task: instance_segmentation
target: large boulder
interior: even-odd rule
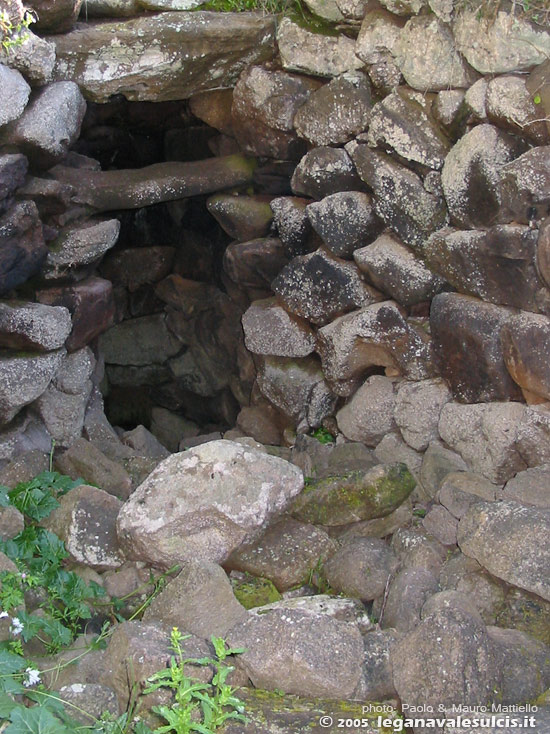
[[[36,29],[41,32],[62,33],[70,30],[77,19],[83,0],[40,0],[32,0],[31,8],[37,13]]]
[[[371,198],[368,194],[358,191],[339,192],[326,197],[319,202],[313,202],[306,207],[307,216],[314,230],[318,233],[326,247],[335,255],[339,257],[350,257],[357,248],[371,242],[378,234],[382,224],[374,212]]]
[[[131,292],[135,292],[142,286],[158,282],[168,275],[171,271],[176,248],[164,246],[131,248],[109,253],[101,263],[101,275],[115,283],[126,288]]]
[[[344,191],[362,190],[364,187],[359,178],[349,155],[343,149],[324,146],[309,151],[301,160],[296,168],[291,180],[291,185],[293,193],[317,199],[321,199],[329,195]]]
[[[510,75],[495,78],[489,81],[487,88],[486,106],[489,120],[499,126],[511,132],[527,138],[536,145],[543,145],[550,142],[548,129],[546,123],[541,120],[540,108],[535,102],[527,87],[524,77]]]
[[[395,380],[379,375],[373,375],[356,391],[349,402],[338,411],[336,418],[339,429],[347,439],[363,443],[374,448],[384,436],[397,428],[394,420],[395,400]]]
[[[78,137],[86,109],[86,104],[77,84],[72,81],[51,83],[36,93],[21,117],[10,126],[4,137],[4,142],[16,146],[29,157],[32,166],[47,168],[62,160]]]
[[[399,238],[390,233],[383,233],[373,243],[355,250],[353,257],[360,270],[365,273],[371,282],[379,289],[404,306],[410,306],[430,299],[445,287],[445,281],[428,267],[411,249],[401,242]]]
[[[548,213],[550,194],[550,146],[539,146],[529,150],[519,157],[509,163],[502,169],[498,191],[504,215],[511,219],[528,224],[534,219],[546,217]]]
[[[451,398],[450,390],[441,378],[414,382],[404,381],[398,386],[395,404],[395,420],[406,443],[417,451],[423,451],[427,449],[429,444],[439,437],[438,428],[439,419],[442,408]]]
[[[178,339],[168,330],[165,314],[155,314],[134,319],[129,319],[111,328],[100,337],[100,348],[107,363],[123,365],[146,365],[163,362],[169,357],[178,353],[182,346]]]
[[[481,502],[472,506],[460,520],[458,531],[458,542],[463,553],[474,558],[494,576],[550,601],[550,586],[548,572],[550,561],[550,510],[527,506],[511,501],[501,502]]]
[[[447,155],[442,172],[442,186],[452,222],[465,229],[490,226],[498,215],[501,203],[500,182],[500,169],[515,158],[521,151],[518,141],[491,125],[483,124],[475,127],[458,141]]]
[[[442,293],[433,298],[430,315],[430,320],[435,356],[441,375],[448,381],[456,400],[472,403],[499,400],[516,400],[520,398],[520,394],[505,365],[500,335],[513,313],[511,309],[489,304],[471,297],[453,293]],[[475,365],[471,360],[475,353]]]
[[[483,74],[498,74],[528,70],[545,61],[550,53],[550,34],[545,27],[531,23],[527,14],[523,17],[514,13],[499,9],[494,17],[480,18],[476,9],[467,9],[457,15],[453,28],[457,48],[477,71]]]
[[[363,20],[357,40],[355,52],[357,56],[367,64],[374,64],[383,60],[389,55],[396,55],[400,35],[405,21],[382,9],[368,11]]]
[[[62,230],[51,246],[43,268],[43,275],[45,279],[51,281],[64,280],[68,277],[77,280],[88,274],[87,266],[97,261],[111,248],[116,244],[120,230],[120,222],[116,219],[108,220],[88,220],[83,223],[70,224]]]
[[[305,143],[298,139],[293,127],[293,120],[297,111],[318,87],[319,83],[306,77],[288,74],[278,70],[272,70],[259,66],[253,66],[242,73],[234,89],[232,107],[232,118],[234,133],[241,147],[245,152],[260,156],[289,160],[300,159],[305,152]]]
[[[314,145],[321,146],[346,143],[368,127],[372,106],[371,91],[367,77],[361,72],[349,72],[336,78],[316,91],[311,96],[298,110],[294,118],[294,126],[299,136]]]
[[[71,559],[78,563],[102,570],[120,567],[124,560],[118,545],[115,526],[116,517],[122,504],[118,498],[98,488],[82,484],[59,498],[60,505],[41,523],[49,530],[57,534],[63,541]]]
[[[499,661],[485,626],[474,616],[457,607],[437,610],[428,616],[415,628],[393,646],[390,656],[393,666],[395,687],[402,702],[410,711],[415,711],[411,707],[421,707],[432,706],[434,711],[440,711],[437,706],[448,707],[461,704],[467,707],[487,705],[493,701],[500,679]]]
[[[446,156],[451,147],[448,140],[428,114],[423,97],[403,88],[399,88],[373,107],[368,130],[367,137],[370,144],[385,149],[390,148],[403,159],[438,170],[442,167]]]
[[[0,64],[0,107],[0,128],[10,122],[17,119],[23,112],[27,104],[31,90],[29,86],[22,75],[16,70]]]
[[[59,368],[66,352],[63,348],[55,351],[34,356],[16,353],[12,356],[8,352],[0,358],[0,423],[5,424],[11,421],[24,406],[36,400],[46,389]]]
[[[543,694],[550,684],[550,650],[545,644],[516,629],[505,629],[498,627],[489,627],[488,632],[501,656],[502,664],[502,689],[501,700],[502,704],[514,705],[518,702],[531,701]]]
[[[421,612],[427,600],[433,596],[438,590],[438,582],[434,570],[427,568],[422,565],[408,567],[403,567],[389,579],[381,623],[384,628],[394,629],[401,634],[406,634],[419,625],[421,620]]]
[[[293,517],[303,522],[331,526],[345,525],[354,522],[387,516],[403,503],[414,489],[416,482],[405,465],[401,463],[378,465],[366,471],[354,471],[347,474],[314,481],[295,500],[290,511]]]
[[[21,44],[15,44],[7,50],[1,48],[0,53],[0,62],[20,72],[29,82],[34,87],[42,87],[51,81],[56,58],[56,49],[53,43],[34,34],[31,30],[27,30]]]
[[[540,239],[537,247],[537,231],[521,224],[511,223],[492,227],[487,230],[460,230],[445,228],[434,233],[425,244],[424,251],[425,261],[430,268],[441,275],[458,291],[494,303],[537,312],[550,312],[550,293],[540,276],[536,261],[536,255],[541,253]]]
[[[525,397],[529,398],[529,402],[541,402],[545,400],[550,400],[550,369],[543,345],[547,344],[550,333],[550,320],[545,316],[523,312],[511,317],[503,327],[501,335],[504,361],[509,372],[514,380],[522,389]]]
[[[519,450],[519,430],[526,417],[526,406],[516,402],[499,402],[465,405],[449,402],[442,409],[439,424],[439,432],[441,437],[452,449],[456,450],[473,470],[480,473],[491,481],[497,483],[506,481],[519,471],[525,469],[527,465]]]
[[[374,150],[366,144],[353,141],[346,145],[346,150],[351,157],[362,180],[373,190],[375,211],[388,227],[395,231],[404,243],[415,249],[421,249],[424,241],[434,231],[445,225],[447,216],[446,207],[441,197],[428,191],[419,175],[408,169],[383,152]]]
[[[223,258],[223,267],[225,272],[233,282],[244,288],[249,288],[269,293],[272,280],[288,262],[282,242],[277,237],[266,237],[243,242],[233,242],[226,248]]]
[[[249,612],[248,618],[231,629],[226,636],[230,647],[244,647],[245,651],[236,659],[236,664],[247,673],[254,686],[268,690],[279,689],[288,693],[333,698],[352,698],[362,674],[363,643],[361,635],[356,625],[333,618],[321,612],[310,612],[303,609],[285,608],[284,602]],[[338,649],[338,656],[333,653],[334,649]]]
[[[0,303],[0,346],[18,350],[52,351],[63,346],[72,328],[71,320],[68,310],[62,307],[50,306],[29,302],[6,301]]]
[[[115,313],[115,306],[112,283],[105,279],[93,276],[85,280],[69,285],[63,285],[46,289],[42,289],[36,292],[37,301],[51,306],[62,306],[70,311],[72,319],[72,330],[66,342],[67,351],[75,351],[90,343],[96,337],[112,325]]]
[[[90,349],[86,347],[66,356],[52,381],[41,396],[37,399],[36,409],[48,431],[59,447],[67,447],[80,437],[83,428],[86,408],[93,386],[90,378],[95,367],[95,359]]]
[[[398,566],[397,558],[389,546],[384,540],[376,538],[356,537],[352,536],[346,540],[342,546],[323,566],[327,581],[332,589],[349,597],[359,599],[363,601],[371,601],[383,594],[390,577]]]
[[[315,350],[315,339],[314,332],[306,321],[295,315],[289,313],[279,304],[275,298],[271,298],[253,302],[243,315],[242,320],[246,348],[253,353],[283,357],[305,357]]]
[[[290,257],[303,254],[312,249],[309,245],[309,241],[311,233],[311,225],[306,210],[309,200],[301,197],[285,196],[271,200],[270,206],[274,214],[274,224],[279,237],[284,246],[286,254]]]
[[[393,301],[383,301],[342,316],[319,329],[317,348],[322,360],[325,376],[335,394],[347,396],[353,393],[371,367],[380,366],[391,368],[393,374],[399,373],[411,379],[423,379],[433,376],[431,345],[425,333],[407,322]]]
[[[246,610],[236,599],[230,581],[221,567],[213,562],[191,560],[183,563],[177,576],[154,598],[143,616],[143,621],[160,622],[166,626],[175,627],[209,640],[212,635],[221,636],[246,616]]]
[[[251,196],[227,194],[216,194],[207,200],[207,209],[232,239],[244,241],[265,236],[269,233],[273,217],[269,197],[261,195]]]
[[[26,176],[28,168],[28,161],[24,155],[17,153],[0,155],[0,214],[3,214],[13,203],[11,197],[14,192],[25,184]]]
[[[251,545],[243,546],[232,553],[225,565],[229,568],[256,576],[267,578],[282,592],[299,586],[307,582],[313,570],[336,550],[336,544],[323,529],[310,524],[297,521],[290,517],[285,517],[270,526],[264,534]]]
[[[48,250],[44,241],[42,224],[39,217],[39,213],[35,203],[30,201],[18,202],[14,207],[9,209],[0,219],[0,294],[4,295],[24,282],[38,271],[48,255]]]
[[[281,459],[230,441],[213,441],[181,453],[172,455],[162,462],[136,490],[120,511],[117,521],[119,539],[128,556],[162,566],[169,566],[182,560],[195,558],[219,562],[224,560],[239,546],[256,538],[272,517],[283,511],[289,502],[303,488],[303,477],[300,470]]]
[[[279,274],[272,283],[273,290],[289,311],[316,324],[321,325],[346,312],[373,304],[381,299],[381,295],[364,281],[362,275],[355,264],[335,257],[320,249],[315,252],[301,257],[294,258]]]
[[[130,101],[163,101],[186,98],[199,91],[233,84],[244,67],[273,57],[274,18],[254,13],[209,13],[199,12],[167,12],[139,17],[124,21],[89,23],[66,34],[50,37],[55,44],[57,59],[54,74],[56,80],[71,80],[79,85],[84,95],[94,102],[107,102],[112,95],[123,94]]]
[[[70,447],[56,458],[54,466],[59,471],[74,478],[82,478],[91,485],[98,486],[103,490],[123,500],[128,499],[132,486],[132,480],[121,464],[107,456],[90,441],[79,437]],[[114,436],[111,440],[112,452],[116,445]],[[131,453],[125,446],[120,447],[126,450],[126,457]]]
[[[319,360],[314,357],[309,357],[298,359],[275,357],[265,357],[259,366],[257,380],[257,385],[261,393],[287,417],[297,424],[307,417],[308,422],[313,427],[317,427],[322,419],[332,411],[335,401],[325,380]]]
[[[422,92],[443,90],[451,87],[466,88],[474,82],[477,76],[457,50],[452,33],[447,25],[431,14],[410,19],[401,33],[396,48],[397,63],[407,82],[410,86]]]

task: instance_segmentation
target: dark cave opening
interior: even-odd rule
[[[242,404],[248,404],[253,383],[253,358],[244,347],[240,317],[250,302],[245,293],[236,288],[223,269],[224,252],[233,239],[207,208],[212,195],[200,195],[133,209],[110,212],[121,223],[117,243],[103,258],[97,269],[98,276],[112,282],[115,305],[114,325],[97,340],[98,354],[105,366],[100,386],[110,424],[128,431],[140,424],[151,430],[171,451],[179,449],[179,439],[202,433],[221,432],[233,427]],[[165,161],[197,161],[240,152],[235,140],[193,115],[189,102],[137,103],[118,97],[106,104],[89,103],[75,151],[99,161],[102,170],[135,169]],[[230,196],[243,195],[269,198],[290,193],[291,164],[259,161],[253,184],[222,192]],[[269,224],[264,234],[273,234]]]

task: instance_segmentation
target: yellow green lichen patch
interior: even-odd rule
[[[365,726],[361,725],[360,730],[369,734],[392,734],[392,729],[378,725],[380,719],[393,719],[400,715],[388,705],[383,703],[305,698],[278,692],[247,688],[239,690],[239,696],[244,703],[248,723],[236,725],[229,723],[223,730],[223,734],[280,734],[285,731],[294,734],[307,734],[324,731],[333,732],[354,728],[349,722],[365,721]]]
[[[294,518],[305,522],[333,526],[385,516],[393,511],[410,495],[416,483],[405,464],[398,463],[386,465],[379,465],[366,472],[353,472],[337,477],[331,477],[309,483],[306,489],[295,499],[291,512]]]
[[[238,600],[246,609],[250,609],[262,606],[279,601],[282,597],[272,582],[267,579],[255,577],[246,573],[246,580],[234,583],[233,588],[235,595]]]

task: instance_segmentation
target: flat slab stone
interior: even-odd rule
[[[67,309],[59,306],[51,306],[33,303],[25,303],[13,302],[0,302],[0,346],[15,349],[28,349],[42,351],[49,351],[62,347],[71,330],[72,326],[70,315]]]
[[[295,71],[322,77],[333,77],[345,72],[361,68],[364,64],[355,54],[355,41],[342,35],[329,36],[312,32],[295,23],[289,18],[285,16],[278,26],[277,41],[284,70]]]
[[[71,33],[50,37],[56,46],[57,60],[54,72],[55,80],[71,80],[77,83],[86,97],[94,102],[107,102],[112,95],[122,94],[130,101],[162,101],[186,99],[196,92],[214,88],[233,86],[242,70],[249,65],[272,59],[274,52],[275,19],[270,16],[254,13],[179,12],[175,11],[135,18],[125,21],[80,23]]]

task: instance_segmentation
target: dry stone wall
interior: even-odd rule
[[[535,431],[532,404],[543,417],[550,391],[547,362],[550,301],[547,272],[550,135],[547,113],[550,31],[523,16],[500,10],[493,19],[476,19],[472,12],[445,4],[312,4],[310,10],[338,27],[325,33],[287,16],[278,23],[260,13],[228,15],[137,7],[127,20],[116,3],[87,3],[88,16],[75,23],[80,3],[61,2],[37,11],[41,20],[22,45],[3,53],[1,126],[2,240],[0,283],[3,296],[1,328],[3,384],[10,385],[14,375],[28,374],[30,379],[3,391],[1,459],[13,460],[27,443],[21,438],[32,424],[37,430],[31,446],[45,447],[51,437],[67,449],[81,433],[91,389],[69,393],[78,409],[70,431],[57,428],[57,401],[45,398],[68,368],[64,349],[99,361],[91,378],[97,387],[104,359],[110,382],[121,387],[160,386],[173,397],[179,388],[210,401],[225,395],[219,417],[262,441],[276,444],[322,425],[374,448],[391,433],[406,452],[440,440],[493,481],[506,482],[516,470],[536,465],[547,452],[526,452],[520,437]],[[203,161],[165,162],[130,170],[101,170],[97,161],[69,152],[80,136],[87,103],[105,103],[113,94],[153,102],[188,99],[193,118],[216,134],[215,156]],[[223,190],[207,200],[207,208],[227,236],[220,290],[174,266],[183,245],[153,241],[149,247],[113,249],[121,231],[117,212],[172,201]],[[186,411],[176,399],[176,412],[156,406],[157,435],[173,450],[191,427],[180,414]],[[478,429],[480,415],[497,409],[507,435],[506,451],[496,452],[490,429]],[[412,383],[418,410],[400,411],[388,396],[403,395]],[[141,307],[119,308],[123,290],[128,298],[142,292]],[[431,386],[436,384],[450,403],[445,416]]]
[[[129,669],[141,682],[167,662],[166,630],[175,625],[190,631],[202,657],[211,634],[224,634],[232,646],[245,647],[235,682],[307,696],[364,700],[397,699],[410,706],[513,704],[536,700],[550,684],[550,493],[550,30],[505,7],[488,20],[447,0],[307,0],[317,19],[189,11],[195,0],[56,0],[34,5],[40,19],[29,37],[0,57],[0,484],[14,484],[46,468],[53,439],[57,469],[95,484],[70,492],[47,522],[63,539],[74,563],[92,568],[110,595],[125,596],[142,585],[149,571],[181,563],[181,572],[152,603],[142,621],[123,622],[115,631],[100,665],[71,667],[72,680],[109,686],[121,707],[127,704]],[[232,592],[244,572],[269,579],[279,601],[248,612]],[[0,536],[12,538],[24,522],[1,509]],[[321,427],[336,440],[324,445],[310,435]],[[11,0],[13,18],[24,9]],[[296,717],[284,731],[297,732]]]

